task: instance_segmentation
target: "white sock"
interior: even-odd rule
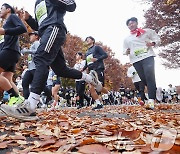
[[[40,95],[36,94],[32,92],[30,92],[30,94],[28,98],[28,100],[30,103],[30,107],[33,111],[34,110],[37,108],[37,105],[40,99]]]
[[[84,82],[91,83],[92,81],[92,76],[88,74],[82,72],[82,79],[86,81]]]
[[[101,105],[101,103],[99,99],[96,99],[98,100],[94,100],[96,101],[94,102],[97,107],[98,104]]]
[[[154,99],[150,99],[149,98],[148,103],[154,103]]]

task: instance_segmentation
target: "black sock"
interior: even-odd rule
[[[12,87],[11,89],[7,91],[9,93],[10,97],[14,97],[12,96],[18,97],[19,96]]]

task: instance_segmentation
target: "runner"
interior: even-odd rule
[[[1,42],[0,61],[0,85],[2,89],[8,92],[10,96],[9,105],[19,104],[23,102],[24,98],[19,95],[19,92],[17,88],[12,79],[13,77],[16,65],[20,57],[20,49],[19,44],[18,35],[25,33],[27,31],[25,26],[20,19],[15,13],[14,9],[9,5],[9,4],[5,3],[1,6],[0,16],[4,21],[3,27],[1,29],[0,27]]]
[[[66,38],[67,29],[63,22],[66,11],[71,12],[75,11],[76,7],[76,3],[72,0],[36,0],[35,7],[35,20],[28,12],[24,12],[24,18],[29,25],[30,25],[32,29],[37,30],[41,40],[34,59],[36,66],[36,68],[31,86],[31,91],[28,100],[24,101],[22,104],[15,107],[10,107],[6,105],[1,105],[1,109],[9,116],[24,120],[37,120],[36,111],[37,105],[40,99],[40,95],[46,83],[48,75],[49,67],[50,66],[57,76],[76,79],[83,79],[87,82],[90,83],[97,88],[101,89],[102,86],[97,77],[95,71],[90,72],[90,74],[86,74],[74,69],[67,67],[65,57],[64,59],[64,54],[61,47],[64,43]]]
[[[148,99],[145,97],[144,89],[145,91],[145,86],[143,82],[141,80],[138,74],[133,65],[132,66],[128,68],[127,75],[130,79],[131,78],[134,85],[136,89],[140,94],[140,99],[141,99],[139,103],[142,105],[146,102],[144,101]],[[141,102],[142,101],[144,102]]]
[[[21,50],[21,53],[24,54],[28,54],[28,70],[26,70],[23,76],[22,84],[23,90],[23,95],[25,99],[28,99],[30,93],[29,89],[30,85],[32,82],[34,75],[35,69],[36,69],[34,61],[34,57],[38,47],[40,43],[39,42],[39,36],[37,31],[36,31],[29,33],[30,42],[32,43],[29,49],[25,49]]]
[[[76,90],[77,96],[76,96],[78,104],[77,109],[82,108],[84,106],[84,102],[85,88],[86,85],[84,80],[81,79],[77,79],[75,80],[76,84]],[[83,60],[83,56],[82,52],[77,52],[76,55],[76,65],[75,63],[74,68],[80,71],[82,71],[86,63],[86,60]],[[85,71],[84,71],[85,73],[87,72]]]
[[[85,40],[87,45],[88,45],[88,49],[85,55],[86,57],[86,67],[85,65],[84,69],[88,68],[88,71],[95,70],[97,73],[99,80],[102,84],[102,89],[97,89],[95,90],[90,84],[90,90],[92,98],[95,100],[93,110],[98,109],[99,109],[103,108],[103,104],[101,102],[100,97],[99,97],[97,92],[103,91],[101,92],[106,93],[108,93],[107,89],[104,86],[104,79],[105,81],[104,73],[104,69],[105,69],[103,60],[107,58],[108,56],[106,52],[99,46],[95,45],[95,40],[92,36],[88,36]]]
[[[130,61],[132,63],[136,70],[141,80],[147,87],[149,99],[146,105],[147,109],[154,109],[154,102],[156,98],[156,82],[155,78],[154,61],[155,54],[152,48],[158,46],[160,43],[160,38],[154,30],[150,29],[144,29],[138,28],[138,19],[134,17],[131,18],[126,21],[126,24],[130,30],[130,34],[124,41],[124,53],[125,55],[129,55]]]

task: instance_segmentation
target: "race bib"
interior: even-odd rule
[[[54,75],[53,77],[53,81],[57,80],[57,75]]]
[[[87,56],[86,59],[88,65],[94,63],[90,60],[93,58],[93,54],[91,54]]]
[[[0,43],[3,43],[4,41],[4,35],[0,35]]]
[[[32,61],[32,57],[29,53],[28,58],[28,63],[31,63]]]
[[[147,48],[140,48],[138,50],[137,48],[134,52],[136,57],[137,56],[138,56],[142,54],[147,53]]]
[[[35,13],[39,26],[41,24],[43,20],[47,17],[47,9],[45,1],[40,2],[36,7],[35,9]]]

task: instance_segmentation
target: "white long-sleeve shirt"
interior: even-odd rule
[[[123,54],[126,55],[126,52],[129,47],[130,51],[130,55],[129,53],[130,62],[133,63],[140,61],[144,59],[152,56],[156,56],[152,48],[153,47],[147,47],[146,44],[148,42],[155,42],[155,46],[158,46],[160,43],[160,38],[154,30],[150,29],[144,29],[145,31],[145,33],[140,35],[141,36],[136,37],[136,34],[131,34],[127,37],[125,38],[123,46]]]
[[[131,78],[133,83],[141,81],[141,80],[137,72],[134,67],[135,66],[132,66],[128,68],[127,75],[130,79]]]
[[[86,64],[86,60],[81,60],[83,61],[78,62],[74,65],[74,69],[81,71],[84,67]],[[77,79],[74,81],[82,81],[82,79]],[[86,71],[82,71],[85,73],[86,73]]]

